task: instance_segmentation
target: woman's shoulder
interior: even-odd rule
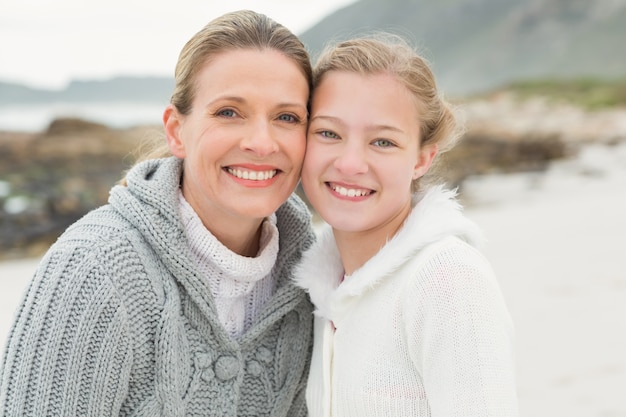
[[[276,213],[278,222],[279,224],[290,225],[297,227],[303,227],[305,228],[310,227],[312,215],[304,201],[294,192],[279,208]]]
[[[286,247],[295,245],[299,250],[303,250],[309,247],[313,242],[315,237],[312,225],[312,215],[307,206],[295,192],[288,199],[276,212],[277,224],[281,241],[281,246]]]
[[[133,291],[146,287],[153,293],[158,280],[159,273],[147,274],[150,268],[158,269],[158,259],[140,232],[113,208],[109,205],[105,205],[88,213],[69,227],[50,248],[42,260],[39,269],[44,275],[61,274],[65,280],[79,280],[94,279],[104,286],[105,282],[121,299],[131,297]]]
[[[131,228],[130,223],[126,220],[113,208],[108,203],[87,213],[68,227],[60,236],[57,241],[66,244],[93,246],[99,242],[104,241]]]

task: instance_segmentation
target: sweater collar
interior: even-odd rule
[[[477,226],[462,214],[462,207],[456,200],[456,191],[447,190],[440,186],[436,186],[414,196],[413,209],[396,235],[387,242],[379,252],[351,275],[349,279],[342,282],[343,268],[332,230],[328,225],[322,226],[317,243],[306,252],[296,274],[296,284],[308,291],[316,308],[316,314],[332,319],[336,314],[333,307],[342,304],[342,300],[359,296],[375,286],[387,276],[393,273],[425,246],[449,236],[456,236],[473,246],[478,246],[483,239]]]
[[[183,168],[183,160],[173,157],[149,160],[137,164],[127,174],[127,186],[116,185],[111,191],[109,203],[141,236],[149,245],[163,264],[185,289],[189,296],[211,321],[212,326],[220,327],[209,285],[202,276],[193,257],[185,231],[178,204],[178,191]],[[263,325],[250,334],[252,339],[260,331],[271,325],[304,297],[303,291],[295,286],[291,279],[292,266],[299,257],[299,253],[310,246],[313,239],[311,232],[310,215],[304,203],[296,196],[292,195],[276,212],[276,225],[279,232],[279,253],[272,271],[276,284],[276,292],[272,299],[265,307],[257,321]],[[227,343],[234,343],[225,332],[219,332]],[[245,337],[240,342],[247,343]]]
[[[214,265],[222,272],[219,278],[221,280],[227,279],[236,282],[253,284],[269,274],[276,261],[279,245],[278,230],[276,226],[276,217],[274,213],[262,223],[261,239],[259,253],[254,257],[242,256],[232,251],[225,246],[205,227],[197,214],[185,199],[181,191],[178,191],[179,205],[182,219],[191,250],[201,265],[209,264]]]
[[[187,238],[179,205],[179,188],[183,167],[183,160],[173,157],[143,161],[134,166],[127,174],[127,186],[116,185],[111,191],[109,202],[124,217],[138,229],[168,266],[179,271],[175,275],[196,274]],[[293,195],[276,211],[267,227],[277,228],[277,233],[271,233],[271,240],[265,247],[274,250],[277,243],[279,254],[274,257],[273,268],[283,268],[283,261],[290,260],[292,256],[310,245],[312,236],[310,234],[310,214],[304,204],[297,196]],[[290,277],[279,275],[277,286],[292,285]]]

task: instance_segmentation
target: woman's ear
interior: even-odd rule
[[[413,181],[423,176],[430,168],[438,151],[438,147],[436,144],[432,144],[421,147],[420,152],[419,150],[418,160],[414,168]]]
[[[175,107],[171,104],[166,107],[164,111],[163,118],[164,129],[169,149],[172,154],[177,157],[183,159],[186,155],[184,144],[181,137],[181,131],[182,123],[181,116]]]

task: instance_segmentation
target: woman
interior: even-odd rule
[[[312,205],[329,225],[324,228],[317,243],[306,253],[297,274],[298,284],[308,290],[316,309],[313,358],[306,392],[310,416],[466,416],[514,416],[516,411],[511,322],[491,267],[474,247],[481,239],[476,227],[463,216],[454,192],[422,181],[437,155],[450,148],[459,135],[452,112],[437,91],[433,75],[426,62],[401,40],[390,35],[346,41],[324,51],[316,66],[306,155],[302,173],[303,188]]]
[[[292,269],[313,240],[306,206],[292,194],[299,178],[305,147],[311,70],[306,50],[294,34],[265,16],[249,11],[229,13],[209,23],[184,46],[177,63],[175,92],[163,118],[168,147],[173,157],[144,160],[129,171],[124,184],[112,188],[109,204],[90,213],[69,228],[43,258],[20,309],[10,335],[2,370],[1,416],[305,416],[304,388],[312,341],[312,308],[304,292],[291,283]]]

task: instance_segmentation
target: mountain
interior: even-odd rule
[[[626,54],[623,49],[626,38],[626,0],[386,0],[360,0],[332,14],[302,34],[301,38],[315,58],[327,42],[378,30],[390,31],[407,37],[430,61],[440,84],[448,94],[463,95],[489,90],[515,81],[542,78],[589,78],[612,79],[626,77]]]
[[[173,78],[163,77],[132,77],[117,77],[106,80],[84,80],[72,81],[66,88],[59,90],[34,89],[23,85],[0,82],[0,105],[30,104],[35,103],[70,102],[150,102],[167,103],[173,90],[174,84]]]
[[[605,80],[626,79],[626,0],[361,0],[339,10],[300,35],[314,59],[328,42],[378,30],[386,30],[406,36],[431,63],[440,85],[449,96],[461,96],[488,91],[518,81],[542,79],[574,79],[585,78]],[[162,77],[118,77],[102,81],[74,81],[62,90],[38,90],[24,86],[0,82],[0,105],[37,103],[101,101],[168,102],[173,88],[174,79]]]

